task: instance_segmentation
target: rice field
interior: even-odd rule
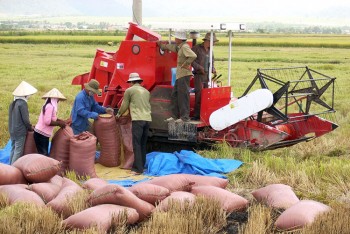
[[[208,158],[234,158],[245,162],[242,167],[228,175],[230,181],[229,190],[252,201],[251,191],[272,183],[282,183],[290,185],[300,199],[316,200],[332,207],[332,212],[319,218],[313,225],[294,233],[350,233],[349,221],[350,201],[350,132],[350,105],[350,41],[348,36],[330,35],[279,35],[239,34],[234,37],[235,45],[232,50],[231,85],[235,95],[240,96],[255,76],[257,68],[285,67],[306,65],[315,70],[330,76],[337,77],[335,95],[335,115],[329,117],[341,126],[333,132],[310,142],[303,143],[287,148],[264,152],[254,152],[244,149],[234,149],[222,144],[209,151],[197,152]],[[90,71],[96,47],[111,51],[117,51],[117,43],[113,46],[107,46],[109,41],[117,42],[122,39],[118,36],[26,36],[22,37],[0,36],[0,75],[1,79],[0,100],[0,146],[2,147],[7,143],[9,136],[7,127],[8,107],[12,99],[12,92],[21,80],[25,80],[38,89],[38,93],[32,96],[28,101],[31,123],[36,123],[43,101],[40,96],[55,86],[67,97],[67,101],[60,103],[58,116],[64,119],[69,117],[72,104],[79,87],[70,85],[74,76]],[[280,233],[272,226],[277,214],[272,209],[253,202],[248,210],[249,220],[238,228],[237,233],[251,234],[256,233]],[[183,231],[178,224],[186,221],[172,213],[170,217],[158,216],[142,225],[128,231],[132,233],[154,233],[155,228],[169,228],[163,233],[175,233],[170,230]],[[228,55],[227,47],[223,46],[229,41],[227,37],[220,35],[220,42],[214,50],[217,72],[227,78]],[[30,210],[32,208],[14,207],[4,207],[0,197],[0,219],[9,226],[13,223],[30,227],[36,223],[28,224],[25,217],[15,218],[19,209]],[[52,224],[42,231],[61,233],[60,218],[52,214],[39,212]],[[215,231],[206,233],[233,233],[208,224],[207,229]],[[219,212],[213,219],[223,226],[228,225]],[[209,222],[202,213],[199,222]],[[189,220],[194,214],[190,212],[185,216]],[[33,211],[33,220],[39,215]],[[6,229],[15,232],[19,229]],[[2,219],[6,216],[13,219]]]

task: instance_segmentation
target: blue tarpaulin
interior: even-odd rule
[[[111,184],[115,184],[125,187],[130,187],[134,185],[135,184],[141,183],[142,182],[150,180],[149,178],[143,178],[145,179],[137,180],[133,180],[129,179],[125,180],[108,180],[108,183]]]
[[[146,175],[153,176],[159,176],[171,174],[195,174],[200,175],[213,176],[222,178],[226,178],[225,174],[230,172],[236,169],[242,165],[241,161],[233,159],[212,159],[204,158],[198,154],[191,151],[183,150],[179,152],[170,153],[158,152],[154,152],[147,154],[145,167],[147,168]]]
[[[10,159],[11,145],[11,140],[9,140],[5,147],[2,149],[0,149],[0,163],[6,164],[10,164],[10,160],[9,157]]]

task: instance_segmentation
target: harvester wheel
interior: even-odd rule
[[[238,147],[239,144],[238,137],[235,133],[230,132],[224,135],[224,141],[228,143],[231,147]]]

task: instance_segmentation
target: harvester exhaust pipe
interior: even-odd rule
[[[199,32],[193,31],[191,32],[190,33],[190,37],[192,40],[192,47],[196,45],[197,43],[197,39],[198,39],[200,35]]]
[[[136,23],[141,26],[142,24],[142,0],[133,0],[133,4],[132,8],[133,14],[133,22]]]

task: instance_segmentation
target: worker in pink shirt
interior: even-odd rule
[[[58,89],[54,88],[51,90],[41,98],[46,99],[45,103],[42,108],[38,121],[34,129],[34,138],[38,153],[44,155],[48,156],[49,140],[53,133],[54,127],[57,126],[64,128],[66,125],[65,121],[57,118],[58,104],[59,100],[67,100]]]

